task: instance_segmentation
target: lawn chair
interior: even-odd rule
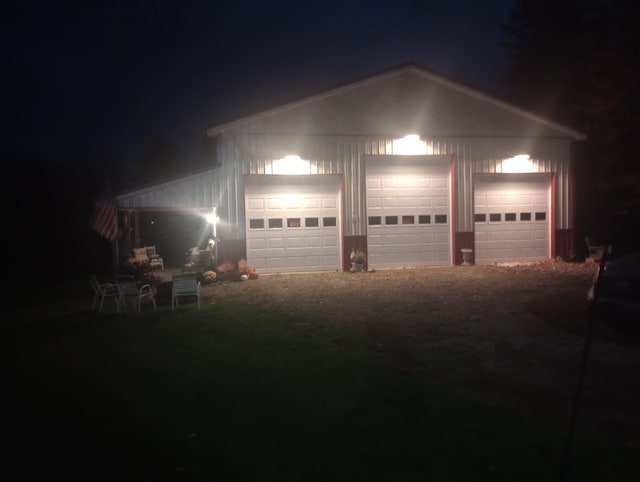
[[[149,261],[151,267],[155,269],[157,267],[164,270],[163,258],[158,254],[157,254],[155,245],[151,246],[144,246],[145,251]]]
[[[106,282],[100,283],[95,275],[89,275],[89,281],[94,293],[92,310],[95,310],[97,305],[99,306],[99,313],[102,311],[105,298],[113,298],[118,306],[119,302],[119,293],[116,285]]]
[[[179,306],[179,298],[186,297],[195,296],[197,300],[198,309],[200,309],[200,283],[194,275],[174,275],[172,278],[172,311],[174,311],[175,307]]]
[[[116,284],[118,291],[118,313],[120,309],[128,300],[137,308],[137,312],[140,313],[142,302],[145,298],[150,298],[154,308],[157,309],[153,290],[150,284],[144,284],[139,289],[133,276],[129,275],[120,275],[116,277]]]
[[[596,245],[594,237],[586,237],[585,241],[587,248],[587,260],[596,262],[601,260],[606,246],[600,245]]]

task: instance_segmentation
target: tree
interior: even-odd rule
[[[519,0],[509,14],[508,22],[502,26],[510,39],[504,43],[510,62],[506,78],[512,102],[534,112],[569,125],[587,134],[588,140],[578,148],[582,191],[581,208],[594,215],[594,219],[586,219],[584,229],[597,230],[603,238],[623,244],[638,221],[638,211],[640,207],[640,164],[635,160],[639,147],[640,110],[638,88],[640,81],[637,65],[640,45],[640,29],[630,0]]]

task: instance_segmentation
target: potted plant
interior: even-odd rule
[[[352,266],[352,271],[359,272],[363,271],[364,266],[367,260],[366,254],[363,251],[357,250],[352,252],[351,256]]]

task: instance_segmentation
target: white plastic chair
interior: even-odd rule
[[[113,298],[118,306],[119,302],[119,293],[116,285],[108,282],[100,283],[95,275],[89,275],[89,281],[94,293],[92,310],[95,310],[97,305],[99,306],[99,312],[102,312],[104,301],[107,298]]]
[[[130,300],[134,306],[137,307],[137,312],[140,313],[142,302],[145,298],[150,298],[154,308],[157,309],[153,290],[150,284],[144,284],[139,289],[133,275],[120,275],[116,277],[116,284],[118,291],[118,312],[120,312],[120,307]]]
[[[201,304],[200,299],[200,282],[192,275],[174,275],[172,278],[172,311],[174,311],[175,307],[179,306],[179,298],[183,297],[194,296],[197,298],[198,309],[200,309]]]
[[[149,261],[151,267],[156,268],[154,267],[159,267],[164,271],[164,267],[163,258],[158,254],[157,254],[155,245],[151,246],[144,246],[145,251]]]
[[[588,257],[589,260],[597,261],[601,260],[604,253],[605,245],[596,245],[594,237],[585,237],[585,242],[587,247]]]

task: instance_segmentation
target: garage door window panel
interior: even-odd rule
[[[398,225],[398,216],[385,216],[385,225]]]
[[[298,217],[294,218],[287,218],[287,228],[301,228],[301,219]]]
[[[381,226],[382,224],[382,220],[381,216],[369,216],[368,219],[368,225],[371,226]]]
[[[308,228],[318,228],[319,226],[319,218],[315,217],[309,217],[305,218],[305,227]]]
[[[437,214],[434,216],[434,220],[435,224],[447,224],[448,216],[445,214]]]
[[[431,215],[419,215],[418,218],[418,223],[422,225],[427,225],[431,224]]]
[[[269,218],[268,225],[270,230],[271,229],[282,229],[283,227],[283,220],[280,218]]]
[[[336,227],[337,225],[336,217],[323,217],[323,227]]]
[[[264,223],[264,219],[250,219],[249,224],[250,229],[255,230],[263,230],[265,225]]]

